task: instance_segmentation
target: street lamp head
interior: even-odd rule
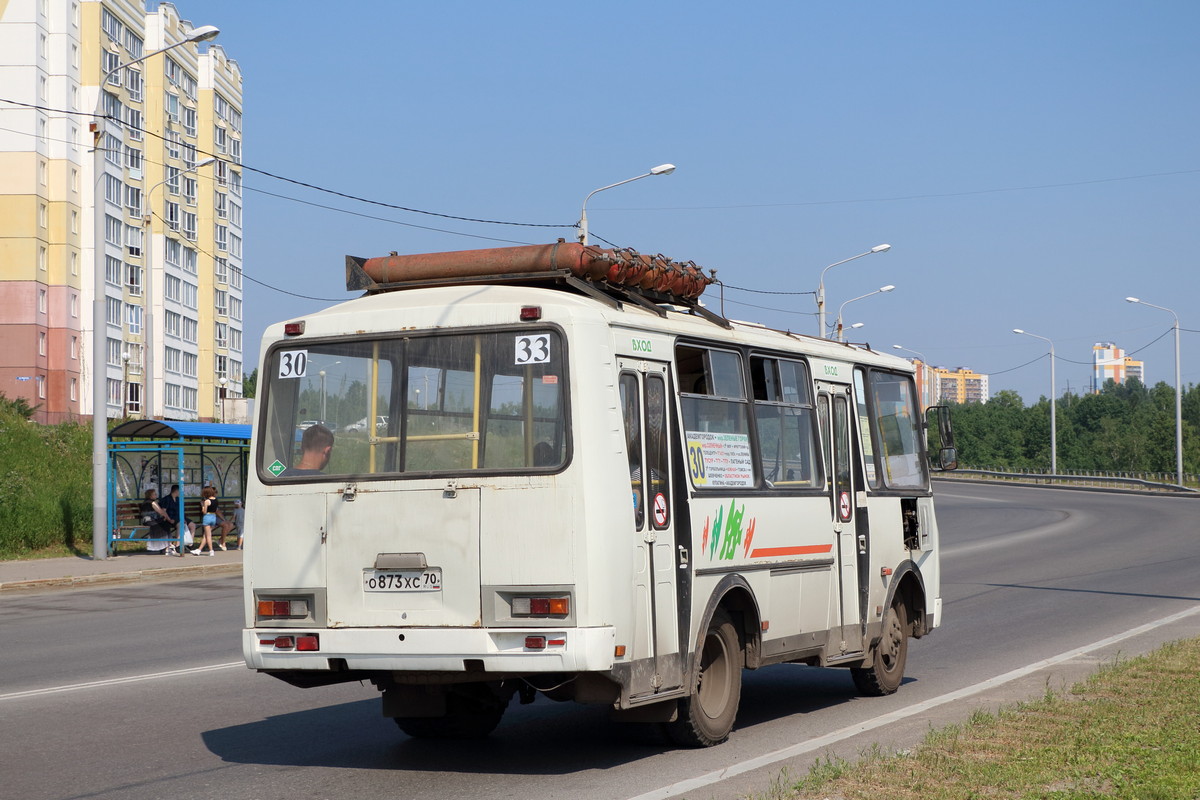
[[[1127,297],[1124,299],[1128,302],[1133,303],[1139,303],[1141,302],[1139,298],[1135,297]]]
[[[198,43],[210,41],[216,38],[220,34],[220,30],[217,26],[207,25],[192,29],[191,34],[184,40],[189,42]]]
[[[880,288],[878,292],[885,293],[893,291],[896,287],[893,285],[887,285]]]
[[[216,163],[217,159],[214,157],[211,157],[198,162],[192,169],[197,170],[203,167]]]
[[[1021,329],[1015,328],[1011,331],[1016,334],[1025,334],[1025,331]]]
[[[855,323],[850,326],[851,329],[856,329],[861,328],[865,326],[865,323],[859,322],[860,323]]]
[[[650,171],[650,175],[668,175],[674,172],[676,168],[674,164],[664,164],[654,167]]]
[[[881,244],[871,248],[870,253],[879,253],[886,252],[891,249],[891,244]]]

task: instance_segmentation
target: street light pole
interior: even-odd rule
[[[1131,303],[1144,305],[1171,313],[1174,318],[1175,372],[1176,405],[1175,422],[1175,432],[1177,485],[1184,487],[1182,444],[1182,396],[1180,346],[1180,325],[1177,313],[1168,308],[1143,301],[1135,297],[1126,297],[1126,301]]]
[[[839,342],[843,341],[843,311],[846,305],[859,300],[881,293],[885,293],[893,291],[896,287],[893,285],[886,285],[874,291],[846,301],[839,307],[836,323],[836,338]]]
[[[152,217],[153,213],[152,194],[159,187],[170,182],[173,178],[167,178],[158,182],[143,194],[144,211],[143,220],[146,273],[142,289],[147,304],[143,322],[145,329],[145,354],[143,366],[146,378],[144,403],[145,407],[144,419],[151,419],[155,417],[154,401],[156,393],[154,389],[156,356],[156,339],[153,321],[155,297],[153,292],[154,256]],[[210,157],[179,172],[173,179],[178,179],[187,173],[197,172],[200,168],[215,163],[217,159]],[[164,250],[166,245],[166,235],[164,231]]]
[[[210,41],[220,33],[216,26],[203,26],[193,29],[187,37],[173,44],[112,68],[103,74],[97,86],[97,95],[94,107],[92,129],[94,140],[92,187],[93,221],[92,240],[93,264],[92,358],[91,371],[92,386],[93,448],[92,458],[93,474],[93,560],[107,559],[108,516],[107,445],[107,408],[108,402],[106,358],[107,344],[105,258],[105,220],[102,181],[105,173],[103,144],[107,117],[101,114],[106,85],[110,77],[116,72],[186,44]]]
[[[652,168],[649,172],[593,190],[585,197],[582,206],[580,219],[578,225],[579,229],[578,240],[583,245],[588,245],[588,225],[586,207],[588,201],[596,193],[647,177],[658,175],[668,175],[674,172],[676,168],[673,164],[663,164]]]
[[[1050,394],[1051,412],[1051,475],[1057,475],[1057,449],[1056,426],[1056,408],[1055,389],[1056,385],[1055,370],[1055,353],[1053,341],[1048,338],[1019,329],[1013,328],[1013,333],[1025,335],[1040,339],[1049,343],[1050,365],[1050,382],[1051,390]]]
[[[829,269],[871,254],[886,252],[891,249],[891,244],[880,244],[867,251],[829,265],[822,270],[817,292],[818,322],[819,326],[818,337],[823,338],[828,338],[825,329],[825,301],[824,280],[825,274]]]

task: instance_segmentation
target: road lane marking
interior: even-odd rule
[[[15,692],[0,695],[0,701],[63,693],[88,689],[105,687],[142,681],[191,675],[246,666],[244,661],[238,661],[220,664],[155,673],[136,675],[91,682]]]
[[[935,707],[991,689],[1085,654],[1170,624],[1200,612],[1199,605],[1098,641],[1019,668],[984,681],[889,713],[873,719],[844,727],[831,733],[747,760],[723,769],[674,783],[634,797],[628,800],[665,800],[690,791],[696,791],[729,778],[791,758],[830,746],[859,734],[880,728],[925,712]]]

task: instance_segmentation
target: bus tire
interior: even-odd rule
[[[695,680],[689,697],[679,701],[677,719],[663,725],[668,738],[676,744],[691,747],[706,747],[720,744],[728,738],[735,720],[740,700],[742,670],[744,665],[743,647],[737,629],[725,609],[718,608],[714,613],[700,647]]]
[[[395,717],[395,722],[404,733],[414,738],[443,739],[473,739],[485,737],[495,729],[501,720],[508,704],[509,696],[497,697],[490,692],[451,690],[446,695],[446,715],[439,717]]]
[[[851,668],[852,678],[859,692],[866,696],[885,696],[896,692],[903,680],[908,646],[908,630],[907,609],[901,598],[896,598],[885,615],[880,639],[873,652],[872,667]]]

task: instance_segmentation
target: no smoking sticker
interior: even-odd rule
[[[667,524],[668,517],[667,502],[664,494],[659,493],[655,495],[653,502],[653,514],[655,525],[661,527]]]
[[[840,493],[839,500],[839,512],[841,521],[848,521],[851,517],[851,502],[849,492],[844,491]]]

